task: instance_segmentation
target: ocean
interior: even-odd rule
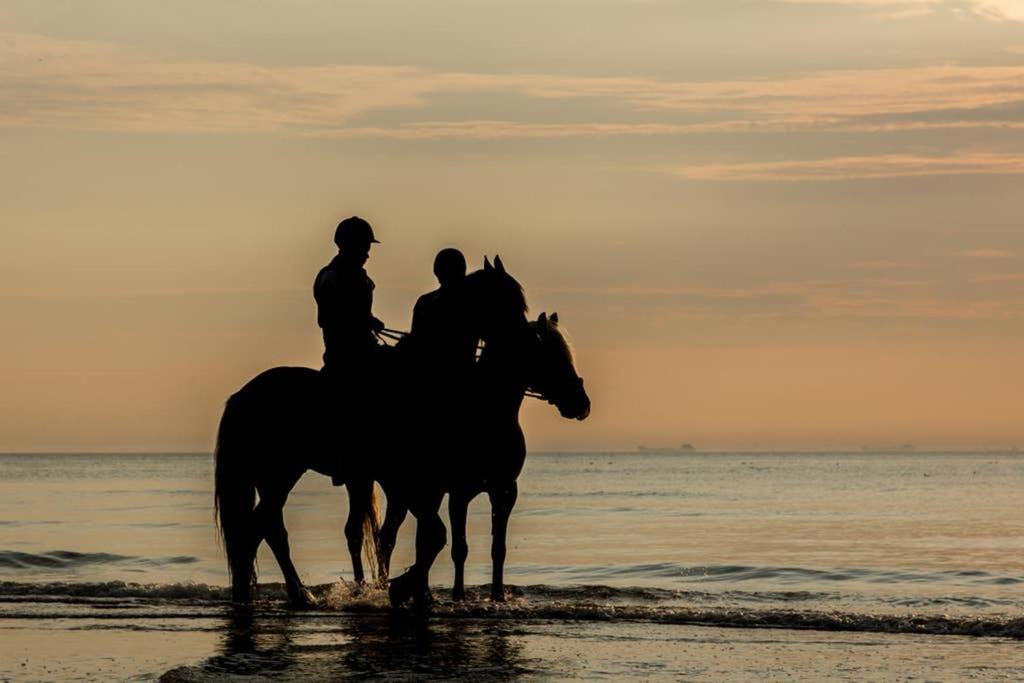
[[[496,679],[873,680],[1024,680],[1024,455],[1012,453],[532,453],[520,481],[520,496],[510,524],[506,578],[512,596],[504,605],[489,602],[489,507],[483,495],[469,509],[468,601],[456,603],[450,599],[451,563],[445,549],[431,576],[438,602],[429,617],[389,609],[384,591],[354,587],[342,527],[348,507],[345,491],[319,475],[307,473],[288,501],[286,517],[295,565],[322,602],[317,610],[293,613],[283,608],[280,571],[265,546],[259,555],[260,599],[253,611],[234,609],[227,600],[227,577],[213,522],[211,456],[203,454],[0,454],[0,680],[219,680],[236,676],[278,680],[366,677],[492,680]],[[403,527],[393,565],[397,572],[412,562],[412,518]]]

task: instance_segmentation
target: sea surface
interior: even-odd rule
[[[290,498],[285,512],[295,564],[321,601],[317,610],[298,613],[284,609],[280,572],[266,547],[260,554],[260,600],[253,611],[237,610],[226,601],[226,571],[213,524],[211,456],[203,454],[0,455],[0,680],[219,680],[232,677],[283,680],[361,677],[468,679],[615,679],[627,677],[703,680],[1024,680],[1024,455],[1012,453],[579,453],[530,455],[510,525],[506,575],[510,600],[500,604],[489,601],[489,505],[482,496],[470,508],[469,600],[457,604],[450,599],[451,564],[445,549],[431,576],[438,602],[429,617],[389,609],[384,591],[354,586],[342,528],[347,510],[346,492],[315,473],[306,475]],[[393,566],[399,570],[412,562],[412,519],[403,528]]]

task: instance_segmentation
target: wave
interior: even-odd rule
[[[60,602],[78,598],[90,599],[135,598],[152,600],[181,601],[227,602],[230,598],[229,588],[198,583],[154,584],[144,584],[120,581],[78,583],[70,582],[26,583],[20,582],[0,581],[0,601],[22,601],[18,599],[38,601]]]
[[[1004,586],[1024,585],[1024,575],[1005,575],[976,570],[965,571],[961,570],[920,571],[861,568],[817,569],[799,567],[730,565],[686,566],[667,562],[630,565],[611,565],[604,567],[571,567],[531,565],[526,569],[531,573],[550,573],[571,577],[575,575],[588,579],[618,579],[630,577],[680,580],[700,583],[761,581],[768,580],[782,584],[833,583],[852,582],[878,584],[927,583]]]
[[[63,550],[55,550],[44,553],[28,553],[16,551],[0,551],[0,569],[28,569],[37,570],[41,569],[62,570],[73,569],[84,566],[102,564],[129,564],[142,567],[160,567],[172,565],[199,563],[199,558],[191,556],[177,556],[161,558],[148,558],[100,552],[92,553]]]
[[[466,601],[450,601],[445,590],[431,610],[435,618],[490,620],[565,622],[630,622],[669,625],[868,632],[894,634],[949,635],[1024,639],[1024,617],[901,613],[872,614],[850,610],[792,609],[778,606],[777,601],[818,600],[823,594],[803,592],[770,592],[759,596],[770,605],[747,607],[699,604],[703,594],[650,588],[620,588],[597,585],[561,587],[540,584],[509,589],[506,603],[488,600],[489,586],[470,587]],[[228,588],[203,584],[139,584],[114,581],[91,583],[34,583],[0,582],[0,615],[7,619],[130,618],[134,620],[149,620],[158,628],[158,620],[227,618],[234,613]],[[391,613],[385,591],[343,582],[312,587],[320,606],[315,610],[294,614],[285,609],[286,592],[282,583],[260,584],[255,610],[267,617],[286,615],[290,618],[320,618],[334,614],[366,615]],[[95,605],[96,609],[82,611],[81,606]],[[687,598],[691,604],[670,603]]]

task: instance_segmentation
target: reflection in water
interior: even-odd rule
[[[497,623],[462,620],[427,620],[400,613],[393,613],[378,617],[351,619],[348,632],[352,640],[342,658],[347,672],[384,676],[425,675],[456,678],[468,675],[494,678],[511,677],[530,671],[522,661],[522,645],[516,642],[514,630]]]
[[[486,620],[422,618],[409,613],[355,614],[319,614],[278,612],[267,614],[240,611],[230,614],[223,624],[223,637],[219,653],[199,665],[174,669],[160,679],[165,682],[211,680],[226,674],[251,675],[287,680],[304,680],[357,676],[417,679],[425,677],[451,679],[462,678],[503,680],[537,672],[537,662],[527,662],[523,655],[522,635],[516,626]]]
[[[227,619],[221,654],[211,658],[212,667],[218,671],[248,675],[287,671],[295,662],[296,658],[292,651],[292,639],[286,622],[278,620],[266,620],[265,623],[257,624],[251,610],[238,609]]]

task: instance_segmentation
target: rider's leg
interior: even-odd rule
[[[515,481],[489,492],[492,509],[492,548],[491,552],[492,562],[492,599],[496,601],[504,601],[503,569],[506,555],[506,544],[508,521],[517,498],[518,490],[517,485]]]

